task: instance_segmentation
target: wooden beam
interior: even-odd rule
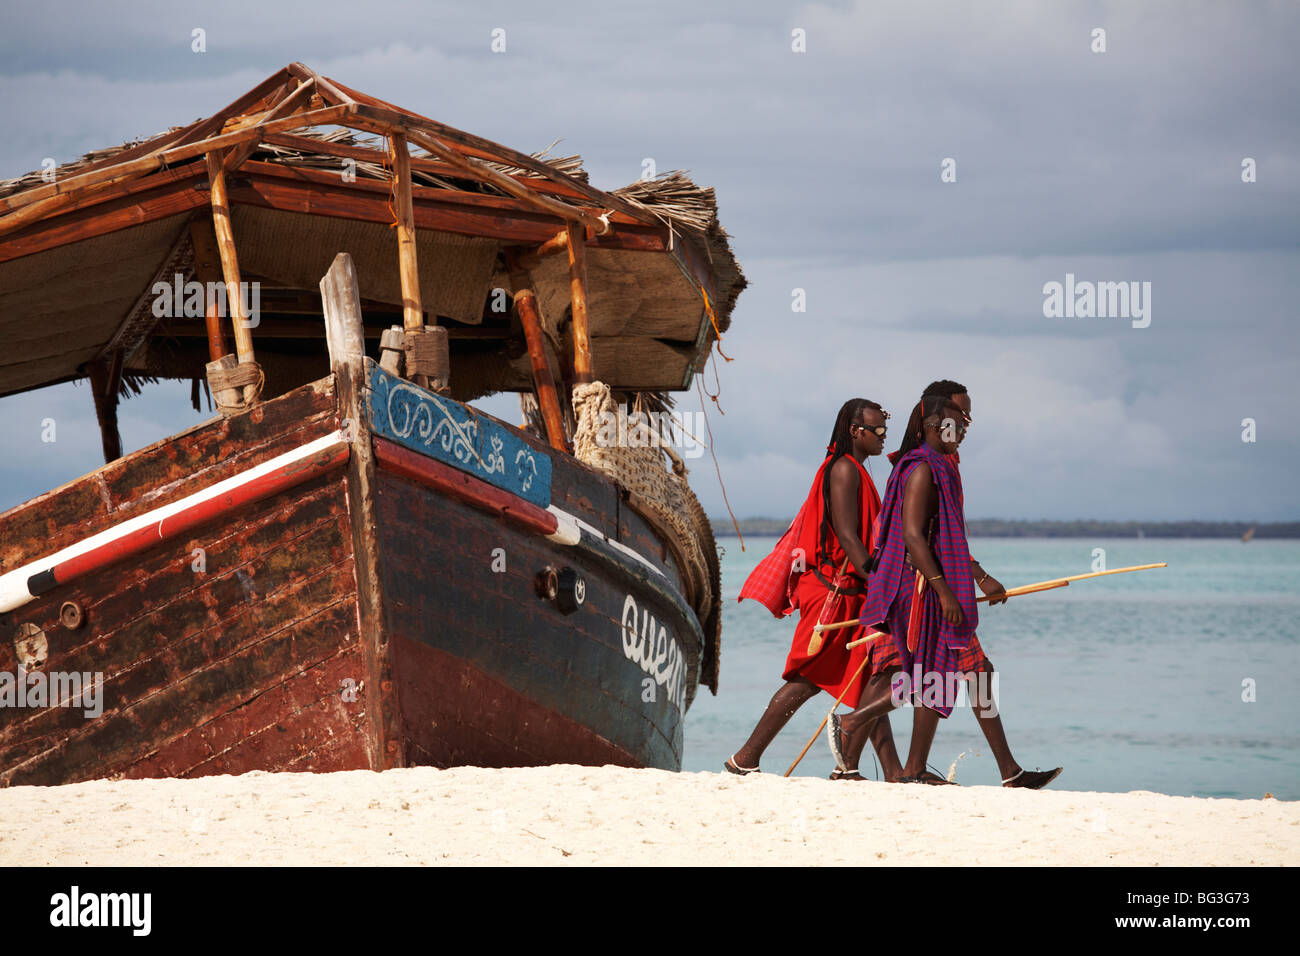
[[[543,196],[528,186],[476,160],[465,157],[433,137],[412,128],[407,134],[412,141],[452,165],[470,172],[476,172],[482,177],[505,192],[563,220],[580,222],[596,231],[605,231],[607,227],[596,215],[558,199]]]
[[[271,133],[262,137],[262,143],[280,146],[305,152],[350,159],[380,165],[387,161],[386,151],[369,147],[324,141],[290,133]],[[413,170],[439,176],[469,179],[479,182],[488,182],[487,177],[477,170],[468,170],[438,160],[412,155],[410,161]],[[583,199],[581,193],[571,187],[535,177],[504,174],[538,192],[567,199]],[[634,219],[620,212],[613,212],[611,222],[643,224],[640,219]]]
[[[221,153],[210,152],[206,158],[209,175],[214,229],[227,291],[226,299],[232,323],[238,361],[242,365],[255,363],[251,333],[244,307],[241,279],[231,223],[230,208]],[[255,383],[244,386],[244,401],[249,407],[256,402],[260,387]]]
[[[315,83],[309,80],[303,82],[292,92],[259,118],[255,125],[282,118],[292,114],[308,103],[315,92]],[[223,161],[223,166],[227,172],[239,167],[253,152],[259,144],[260,139],[250,140],[231,148]]]
[[[586,289],[587,280],[585,234],[582,225],[570,222],[567,231],[567,245],[570,279],[573,339],[573,356],[574,378],[576,383],[583,384],[593,382],[592,358]]]
[[[530,171],[553,182],[574,189],[590,201],[604,208],[618,210],[637,222],[648,223],[653,219],[650,214],[615,195],[605,193],[556,169],[543,161],[513,149],[444,124],[339,84],[341,88],[357,102],[358,110],[352,116],[378,120],[421,130],[459,147],[464,154]]]
[[[392,163],[396,194],[397,232],[400,278],[403,303],[403,325],[407,331],[419,331],[423,329],[424,322],[419,281],[411,180],[408,148],[406,139],[400,135],[392,135],[390,142],[390,159]]]
[[[263,290],[262,321],[258,328],[258,341],[263,342],[276,339],[295,340],[320,340],[324,334],[320,320],[268,317],[267,313],[276,311],[274,306],[267,306],[267,290]],[[447,331],[448,338],[453,341],[503,342],[513,337],[509,329],[502,328],[468,327],[463,328],[443,326]],[[168,335],[178,338],[206,338],[208,333],[205,321],[196,319],[168,319],[163,327]],[[366,340],[379,340],[385,329],[378,326],[368,325],[363,332]]]
[[[103,196],[82,206],[77,202],[59,214],[30,225],[0,241],[0,263],[209,205],[207,193],[195,185],[207,177],[205,165],[200,161],[164,170],[124,185],[120,195]],[[227,184],[233,201],[258,207],[387,224],[393,220],[388,204],[389,185],[375,180],[343,184],[337,173],[249,160],[239,172],[248,185]],[[423,187],[413,188],[415,228],[531,245],[541,244],[555,235],[555,220],[512,198]],[[592,239],[588,248],[664,253],[670,246],[664,225],[616,224],[610,234]]]
[[[212,222],[208,220],[197,220],[191,224],[190,232],[194,253],[194,265],[196,280],[203,284],[222,280],[222,268],[219,250]],[[215,300],[210,301],[205,297],[205,331],[209,347],[209,359],[214,362],[230,352],[221,326],[218,304]]]
[[[339,253],[320,284],[332,368],[336,384],[339,424],[353,434],[347,474],[348,513],[357,588],[356,620],[365,664],[366,723],[367,741],[375,770],[403,767],[406,758],[401,749],[400,709],[393,674],[382,575],[376,496],[376,468],[366,396],[368,387],[359,296],[354,263],[348,253]]]
[[[71,206],[86,195],[101,192],[182,161],[250,141],[256,142],[265,132],[333,123],[346,116],[348,107],[330,107],[266,122],[194,143],[163,150],[122,163],[85,173],[45,186],[27,190],[8,199],[19,207],[0,217],[0,234],[11,232],[50,214]]]
[[[545,341],[542,321],[536,297],[529,285],[527,274],[519,268],[513,256],[507,254],[507,264],[510,270],[513,289],[514,306],[525,333],[534,384],[548,439],[553,448],[568,453],[562,414],[555,383],[555,376],[545,349]]]
[[[317,88],[327,100],[332,101],[333,105],[356,105],[353,97],[327,78],[317,73],[296,60],[287,67],[289,72],[301,79],[309,79],[315,82]]]
[[[398,260],[403,310],[403,325],[408,335],[414,333],[423,334],[424,321],[419,280],[409,150],[406,139],[398,133],[393,133],[389,140],[389,155],[393,170],[397,219]],[[406,351],[406,376],[422,388],[428,386],[428,377],[416,371],[413,350]]]
[[[78,175],[119,165],[145,155],[155,153],[167,146],[184,144],[195,137],[204,138],[209,130],[220,129],[226,118],[240,112],[264,98],[278,86],[282,86],[292,78],[287,68],[282,68],[233,102],[209,117],[196,120],[188,125],[167,131],[129,148],[91,163],[84,167]],[[35,190],[26,190],[0,200],[0,211],[28,204],[41,196],[29,196]]]

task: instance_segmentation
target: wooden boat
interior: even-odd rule
[[[624,401],[663,409],[703,365],[745,283],[717,220],[712,194],[677,175],[607,194],[588,185],[572,161],[530,157],[382,102],[293,63],[211,118],[64,167],[49,185],[34,174],[0,185],[0,329],[12,351],[0,368],[0,395],[89,376],[105,447],[105,466],[0,515],[0,784],[48,784],[92,779],[299,770],[566,763],[680,768],[685,713],[701,684],[717,692],[720,626],[717,553],[706,521],[671,448],[610,445],[594,431]],[[222,414],[182,433],[122,456],[115,415],[119,397],[163,377],[206,381]],[[515,427],[467,404],[498,390],[523,395],[528,427]],[[198,309],[180,308],[196,283]]]

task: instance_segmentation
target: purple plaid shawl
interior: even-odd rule
[[[965,648],[978,625],[978,610],[965,531],[960,475],[948,458],[923,444],[898,461],[887,483],[875,539],[880,550],[879,563],[869,579],[867,596],[859,618],[865,626],[889,625],[907,673],[916,675],[956,673],[961,649]],[[924,593],[915,653],[908,651],[907,616],[899,611],[909,606],[915,571],[905,563],[906,551],[903,532],[902,506],[907,478],[922,460],[929,464],[938,491],[939,505],[935,533],[930,545],[946,579],[965,615],[962,624],[954,626],[943,619],[937,596],[928,586]],[[945,706],[932,707],[946,717],[952,707],[945,693]]]

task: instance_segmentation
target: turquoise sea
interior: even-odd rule
[[[1007,587],[1092,570],[1094,548],[1104,548],[1107,568],[1167,561],[1170,567],[1072,584],[1067,588],[1020,597],[994,609],[981,605],[980,641],[1000,675],[998,704],[1013,752],[1024,768],[1065,766],[1054,787],[1083,791],[1151,791],[1188,796],[1258,798],[1268,791],[1282,799],[1300,799],[1300,577],[1300,541],[1217,539],[1000,539],[972,539],[971,553]],[[775,544],[775,538],[747,538],[744,552],[736,538],[722,538],[722,579],[724,610],[719,694],[701,691],[686,719],[685,771],[714,770],[744,741],[778,686],[795,619],[776,620],[756,602],[735,600],[744,578]],[[942,774],[959,757],[955,779],[962,784],[997,784],[998,771],[970,709],[962,706],[940,724],[929,762]],[[824,694],[805,705],[767,751],[762,771],[782,774],[831,707],[834,698]],[[834,766],[823,736],[808,753],[795,774],[826,776]],[[905,758],[913,711],[903,707],[891,716],[899,752]],[[876,774],[868,748],[860,768],[869,778]]]

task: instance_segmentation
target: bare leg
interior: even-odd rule
[[[1022,770],[1012,755],[997,708],[990,699],[982,699],[975,679],[968,678],[968,696],[972,704],[972,709],[996,760],[1001,777],[1005,779],[1012,777]],[[991,676],[994,668],[987,659],[983,663],[983,671]],[[991,677],[984,678],[986,695],[991,698]]]
[[[873,746],[880,761],[882,771],[886,782],[895,782],[904,775],[902,765],[895,745],[889,716],[885,715],[876,719],[875,723],[871,726],[869,735]]]
[[[892,692],[891,681],[894,670],[873,675],[865,688],[857,709],[841,718],[841,728],[844,741],[844,758],[848,768],[856,768],[866,741],[870,739],[879,757],[886,780],[893,780],[902,775],[902,767],[894,743],[888,715],[896,706]]]
[[[820,692],[820,688],[805,678],[797,677],[788,681],[774,695],[748,740],[733,756],[734,763],[744,769],[757,767],[766,748],[798,709],[802,705]]]
[[[904,770],[904,776],[915,777],[925,772],[930,750],[937,728],[940,716],[936,711],[917,705],[914,710],[914,720],[908,760]]]

